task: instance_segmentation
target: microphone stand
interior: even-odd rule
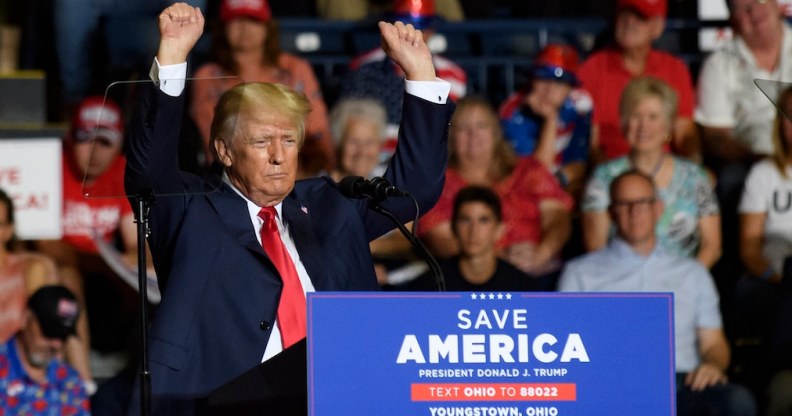
[[[374,199],[370,199],[370,208],[376,212],[381,214],[392,220],[403,235],[408,239],[416,253],[423,258],[432,272],[437,287],[437,291],[442,292],[446,290],[444,277],[439,265],[436,260],[421,241],[409,230],[402,223],[393,213],[384,208]],[[417,210],[417,202],[416,207]]]
[[[135,196],[137,233],[138,267],[138,283],[140,306],[140,375],[140,409],[141,415],[151,415],[151,407],[150,373],[148,360],[147,345],[148,300],[147,291],[147,268],[146,239],[150,233],[149,224],[149,210],[156,200],[152,191],[147,191]]]

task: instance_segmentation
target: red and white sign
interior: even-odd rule
[[[0,187],[13,198],[15,209],[15,234],[21,240],[36,239],[57,239],[61,238],[62,196],[62,173],[61,160],[62,144],[60,138],[26,138],[22,139],[0,139]]]

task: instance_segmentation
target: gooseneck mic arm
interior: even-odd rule
[[[415,253],[424,259],[432,272],[438,292],[446,290],[444,277],[437,261],[417,236],[404,225],[393,213],[383,207],[379,204],[389,197],[407,197],[411,199],[415,207],[415,218],[413,230],[417,224],[419,213],[419,207],[417,201],[408,193],[399,189],[392,185],[385,178],[377,177],[368,180],[359,176],[349,176],[342,179],[339,183],[340,190],[345,196],[355,198],[367,198],[369,202],[369,207],[376,212],[389,218],[409,241]]]

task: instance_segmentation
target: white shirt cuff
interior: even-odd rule
[[[150,78],[156,83],[158,83],[161,91],[168,95],[176,97],[182,93],[185,87],[185,83],[187,68],[187,63],[174,64],[161,66],[155,56],[155,58],[149,73]]]
[[[448,98],[451,86],[450,83],[439,78],[434,81],[417,81],[405,80],[405,91],[409,94],[434,103],[445,104]]]

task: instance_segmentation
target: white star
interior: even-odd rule
[[[512,297],[511,293],[507,293],[506,295],[506,299],[510,300]]]
[[[486,294],[482,292],[483,293],[480,293],[479,297],[481,300],[485,300],[486,298]]]
[[[477,294],[475,293],[471,293],[471,299],[476,300],[477,298]]]
[[[502,293],[498,293],[497,297],[500,301],[501,300],[503,299],[503,295]]]
[[[495,295],[492,293],[489,294],[489,299],[493,300],[494,298],[495,300]]]

